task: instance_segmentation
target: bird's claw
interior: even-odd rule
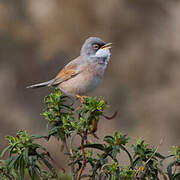
[[[84,104],[85,103],[85,99],[89,98],[87,97],[89,96],[81,96],[77,94],[75,95],[79,100],[81,104]]]

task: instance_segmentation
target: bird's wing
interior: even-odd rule
[[[65,81],[66,81],[71,78],[77,75],[81,72],[81,64],[77,63],[77,61],[72,62],[74,61],[71,62],[64,67],[57,75],[54,79],[54,81],[49,85],[57,85]]]

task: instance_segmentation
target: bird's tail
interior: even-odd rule
[[[25,87],[28,88],[38,88],[42,87],[51,86],[51,85],[54,80],[53,78],[52,80],[41,83],[36,84]]]

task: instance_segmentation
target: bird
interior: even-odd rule
[[[48,81],[28,86],[25,88],[31,88],[50,87],[50,86],[59,88],[63,93],[72,96],[77,96],[81,101],[83,96],[84,98],[87,93],[92,91],[100,85],[103,79],[105,70],[107,66],[110,59],[111,53],[110,51],[112,43],[107,43],[99,38],[97,37],[88,37],[90,38],[86,39],[80,50],[80,55],[76,58],[68,63],[54,78]]]

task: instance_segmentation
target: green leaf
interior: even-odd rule
[[[158,152],[157,151],[154,155],[159,158],[163,160],[167,158]]]
[[[20,156],[21,155],[17,155],[15,156],[11,156],[7,161],[7,168],[10,170],[13,166],[16,161],[17,161]]]
[[[10,151],[10,155],[11,157],[13,153],[15,153],[16,151],[17,154],[17,149],[15,148],[19,143],[20,142],[16,142],[12,147],[11,145]],[[15,151],[15,152],[14,152],[14,151]]]
[[[177,180],[180,179],[180,172],[176,174],[175,174],[173,178],[175,180],[177,177]]]
[[[49,161],[45,159],[45,158],[41,156],[41,159],[48,168],[53,174],[54,175],[57,177],[57,174],[54,168]]]
[[[122,145],[120,145],[120,148],[127,153],[128,156],[130,161],[131,167],[133,164],[133,160],[131,155],[127,149]]]
[[[173,176],[172,173],[172,166],[174,165],[174,161],[173,163],[170,163],[167,168],[168,177],[171,179],[169,180],[171,180]]]
[[[138,157],[133,161],[133,165],[132,168],[134,168],[137,164],[139,168],[142,164],[142,159],[139,157]]]
[[[8,150],[10,149],[11,145],[8,145],[1,153],[0,157],[3,157]]]
[[[85,147],[83,148],[93,148],[98,149],[104,151],[105,149],[105,147],[101,144],[87,144],[83,146]],[[80,149],[80,148],[81,147],[77,148]]]
[[[29,170],[29,174],[32,179],[33,180],[41,180],[37,172],[34,167],[35,166],[30,166],[28,170]]]
[[[39,139],[43,138],[47,140],[48,138],[48,136],[38,135],[31,135],[31,138],[34,139]]]
[[[19,158],[19,168],[20,176],[21,180],[24,180],[25,170],[25,166],[22,156]]]
[[[23,152],[22,157],[23,155],[24,162],[26,162],[26,165],[28,163],[29,159],[28,153],[28,149],[25,149]]]

